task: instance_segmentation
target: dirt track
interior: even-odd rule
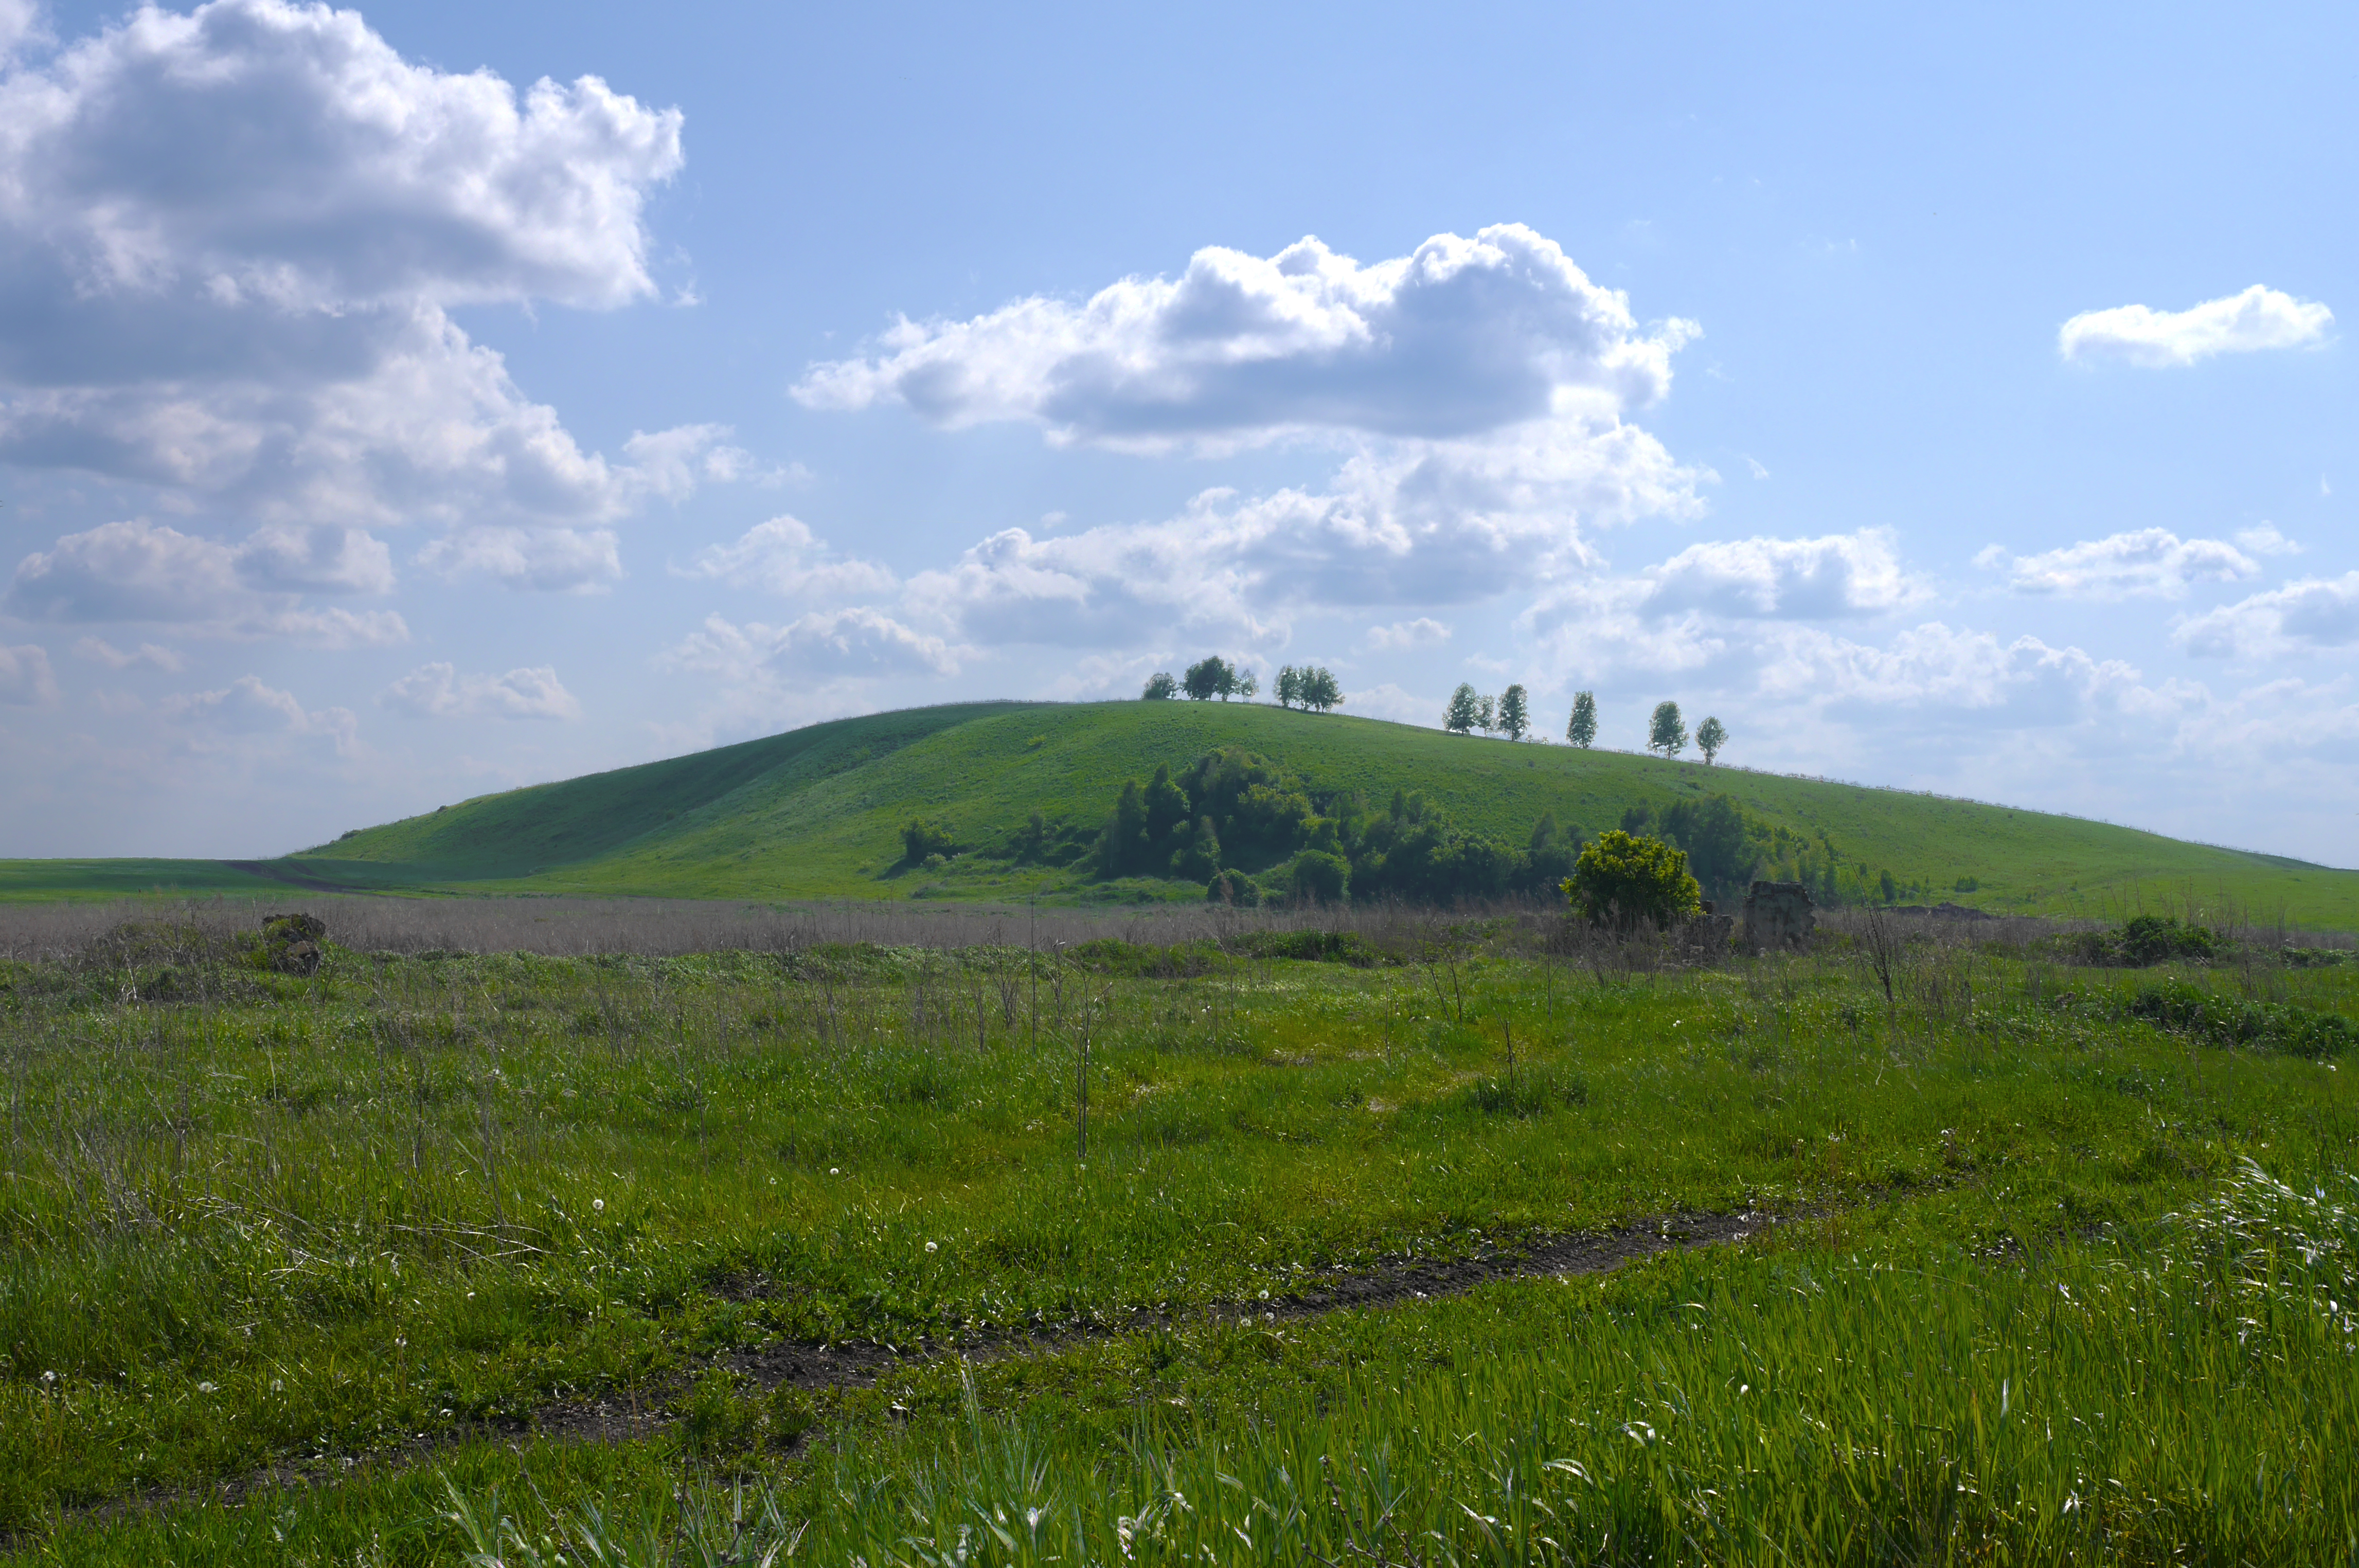
[[[898,1368],[955,1357],[983,1362],[1049,1355],[1082,1345],[1185,1322],[1219,1319],[1298,1321],[1342,1311],[1462,1294],[1489,1282],[1521,1278],[1594,1274],[1668,1251],[1735,1243],[1778,1222],[1777,1217],[1750,1210],[1738,1215],[1682,1215],[1613,1231],[1567,1235],[1455,1261],[1405,1259],[1310,1278],[1292,1294],[1164,1311],[1142,1310],[1117,1323],[912,1345],[782,1343],[726,1353],[716,1363],[748,1378],[765,1391],[789,1385],[812,1390],[867,1384]],[[66,1522],[95,1522],[181,1503],[210,1500],[234,1504],[256,1493],[408,1469],[468,1441],[505,1437],[514,1441],[621,1442],[658,1433],[676,1420],[669,1405],[689,1385],[677,1377],[658,1386],[619,1390],[593,1400],[557,1401],[529,1415],[431,1433],[366,1456],[293,1460],[201,1488],[143,1495],[66,1511]],[[741,1287],[746,1295],[766,1294],[766,1281],[753,1281]]]

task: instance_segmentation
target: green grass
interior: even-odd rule
[[[235,869],[224,862],[207,860],[112,859],[0,860],[0,903],[114,901],[156,895],[176,896],[223,894],[243,897],[288,896],[292,891],[280,880]]]
[[[592,1503],[636,1530],[714,1474],[752,1474],[823,1561],[912,1559],[984,1513],[1037,1508],[1103,1561],[1124,1517],[1161,1519],[1169,1561],[1245,1530],[1252,1561],[1302,1561],[1380,1494],[1462,1557],[1542,1561],[1534,1530],[1590,1554],[1886,1561],[1984,1535],[2031,1553],[2196,1542],[2199,1555],[2322,1562],[2359,1520],[2348,1480],[2285,1492],[2353,1440],[2350,1240],[2299,1194],[2347,1180],[2359,1126],[2350,1065],[2158,1029],[2133,1005],[2156,975],[2055,968],[2040,952],[1912,948],[1892,1002],[1843,955],[1647,976],[1478,946],[1446,968],[1188,956],[1180,979],[1050,963],[1037,995],[1020,949],[644,959],[373,959],[339,951],[308,981],[223,965],[136,976],[20,965],[2,976],[8,1121],[0,1206],[0,1524],[45,1562],[452,1561],[464,1536],[427,1476],[360,1467],[350,1484],[115,1521],[39,1522],[155,1487],[193,1487],[288,1456],[364,1456],[571,1393],[645,1389],[770,1338],[892,1342],[1086,1323],[1169,1304],[1180,1326],[978,1371],[973,1405],[948,1366],[795,1410],[711,1379],[688,1431],[617,1449],[459,1447],[444,1463],[482,1530],[495,1486],[532,1531],[582,1527]],[[1612,1281],[1506,1285],[1468,1299],[1297,1325],[1202,1321],[1190,1308],[1299,1290],[1306,1271],[1748,1203],[1823,1217],[1745,1252],[1662,1260]],[[2353,1013],[2359,972],[2192,968],[2181,983],[2310,1013]],[[1091,1156],[1076,1158],[1076,1067],[1085,1034],[1093,1055]],[[817,1415],[821,1446],[790,1458],[774,1434]],[[2289,1179],[2295,1195],[2237,1181],[2244,1156]],[[1483,1515],[1516,1524],[1514,1551],[1484,1545]],[[1328,1503],[1319,1456],[1336,1460],[1343,1514]],[[2159,1217],[2225,1201],[2201,1227]]]
[[[1461,824],[1520,846],[1543,812],[1592,835],[1618,824],[1624,810],[1726,791],[1751,815],[1806,836],[1830,834],[1845,856],[1947,897],[1997,912],[2115,917],[2140,909],[2340,929],[2359,926],[2359,873],[2190,843],[2107,824],[1932,796],[1558,746],[1516,745],[1341,715],[1312,716],[1255,704],[960,704],[844,719],[690,756],[458,803],[273,863],[287,874],[357,889],[775,899],[941,897],[984,900],[1199,897],[1184,883],[1090,884],[1082,871],[1024,868],[967,853],[934,872],[902,868],[899,827],[915,816],[947,821],[972,845],[1001,839],[1035,810],[1094,831],[1123,781],[1227,745],[1277,758],[1321,789],[1359,790],[1380,807],[1397,787],[1420,790]],[[139,862],[0,862],[0,897],[85,895],[142,888],[158,879]],[[236,871],[215,870],[243,891],[257,884]],[[1960,878],[1974,879],[1977,892],[1950,893]]]

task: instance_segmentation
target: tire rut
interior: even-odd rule
[[[1110,1321],[908,1344],[783,1342],[723,1353],[705,1363],[745,1377],[765,1393],[788,1386],[814,1390],[868,1385],[897,1369],[957,1357],[979,1364],[1050,1355],[1114,1338],[1192,1322],[1299,1322],[1342,1312],[1462,1295],[1491,1282],[1527,1278],[1598,1274],[1663,1253],[1738,1243],[1782,1221],[1777,1215],[1752,1209],[1739,1214],[1684,1214],[1607,1231],[1570,1233],[1454,1260],[1404,1258],[1306,1277],[1286,1294],[1175,1308],[1143,1308]],[[469,1442],[506,1439],[512,1443],[625,1442],[661,1433],[680,1419],[671,1406],[691,1385],[692,1374],[675,1374],[661,1380],[590,1399],[551,1401],[527,1414],[454,1426],[361,1454],[314,1456],[283,1462],[204,1487],[160,1490],[60,1511],[52,1525],[94,1524],[199,1501],[235,1505],[261,1493],[400,1474]],[[0,1548],[14,1549],[33,1532],[0,1537]]]

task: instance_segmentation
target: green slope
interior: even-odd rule
[[[1123,702],[1071,705],[995,703],[945,706],[845,719],[665,762],[490,795],[354,834],[313,851],[253,866],[299,884],[428,892],[549,892],[750,898],[1089,895],[1077,876],[962,856],[939,873],[900,871],[898,827],[915,815],[949,821],[966,844],[998,838],[1034,811],[1094,827],[1124,781],[1230,744],[1277,758],[1320,788],[1358,789],[1380,806],[1397,786],[1420,790],[1463,826],[1520,844],[1542,811],[1591,835],[1617,823],[1625,808],[1726,791],[1751,814],[1806,834],[1829,833],[1847,856],[1942,889],[1969,875],[1981,888],[1959,901],[1998,911],[2111,915],[2136,907],[2226,907],[2313,926],[2359,928],[2359,873],[2183,842],[2111,825],[1960,801],[1612,752],[1455,737],[1411,726],[1249,705]],[[249,892],[276,887],[219,862],[0,862],[0,897],[140,891],[158,881]],[[150,868],[189,867],[172,879]]]
[[[1073,879],[962,858],[929,880],[895,872],[900,825],[914,815],[947,819],[967,843],[1002,836],[1035,810],[1094,825],[1123,782],[1221,745],[1242,745],[1278,758],[1321,787],[1357,788],[1379,803],[1397,785],[1419,789],[1465,826],[1520,842],[1543,810],[1591,834],[1615,824],[1625,807],[1725,790],[1753,814],[1804,832],[1829,832],[1847,854],[1945,888],[1963,874],[1982,884],[1962,901],[1994,909],[2099,914],[2189,900],[2315,925],[2359,925],[2359,873],[2198,845],[2106,824],[1906,793],[1672,762],[1644,756],[1453,737],[1420,728],[1243,704],[1127,703],[939,708],[845,720],[667,762],[484,798],[373,830],[288,863],[316,876],[366,885],[447,885],[495,890],[741,897],[907,896],[920,882],[943,896],[1008,897],[1032,889],[1073,892]]]

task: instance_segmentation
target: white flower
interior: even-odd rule
[[[832,1176],[837,1176],[841,1174],[840,1168],[831,1167],[828,1173]]]
[[[595,1198],[592,1202],[592,1211],[603,1212],[605,1206],[604,1201],[601,1198]]]
[[[939,1249],[936,1241],[929,1240],[924,1245],[924,1250],[929,1253],[933,1253]]]
[[[216,1385],[209,1381],[203,1381],[195,1386],[200,1393],[210,1394],[216,1391]]]

